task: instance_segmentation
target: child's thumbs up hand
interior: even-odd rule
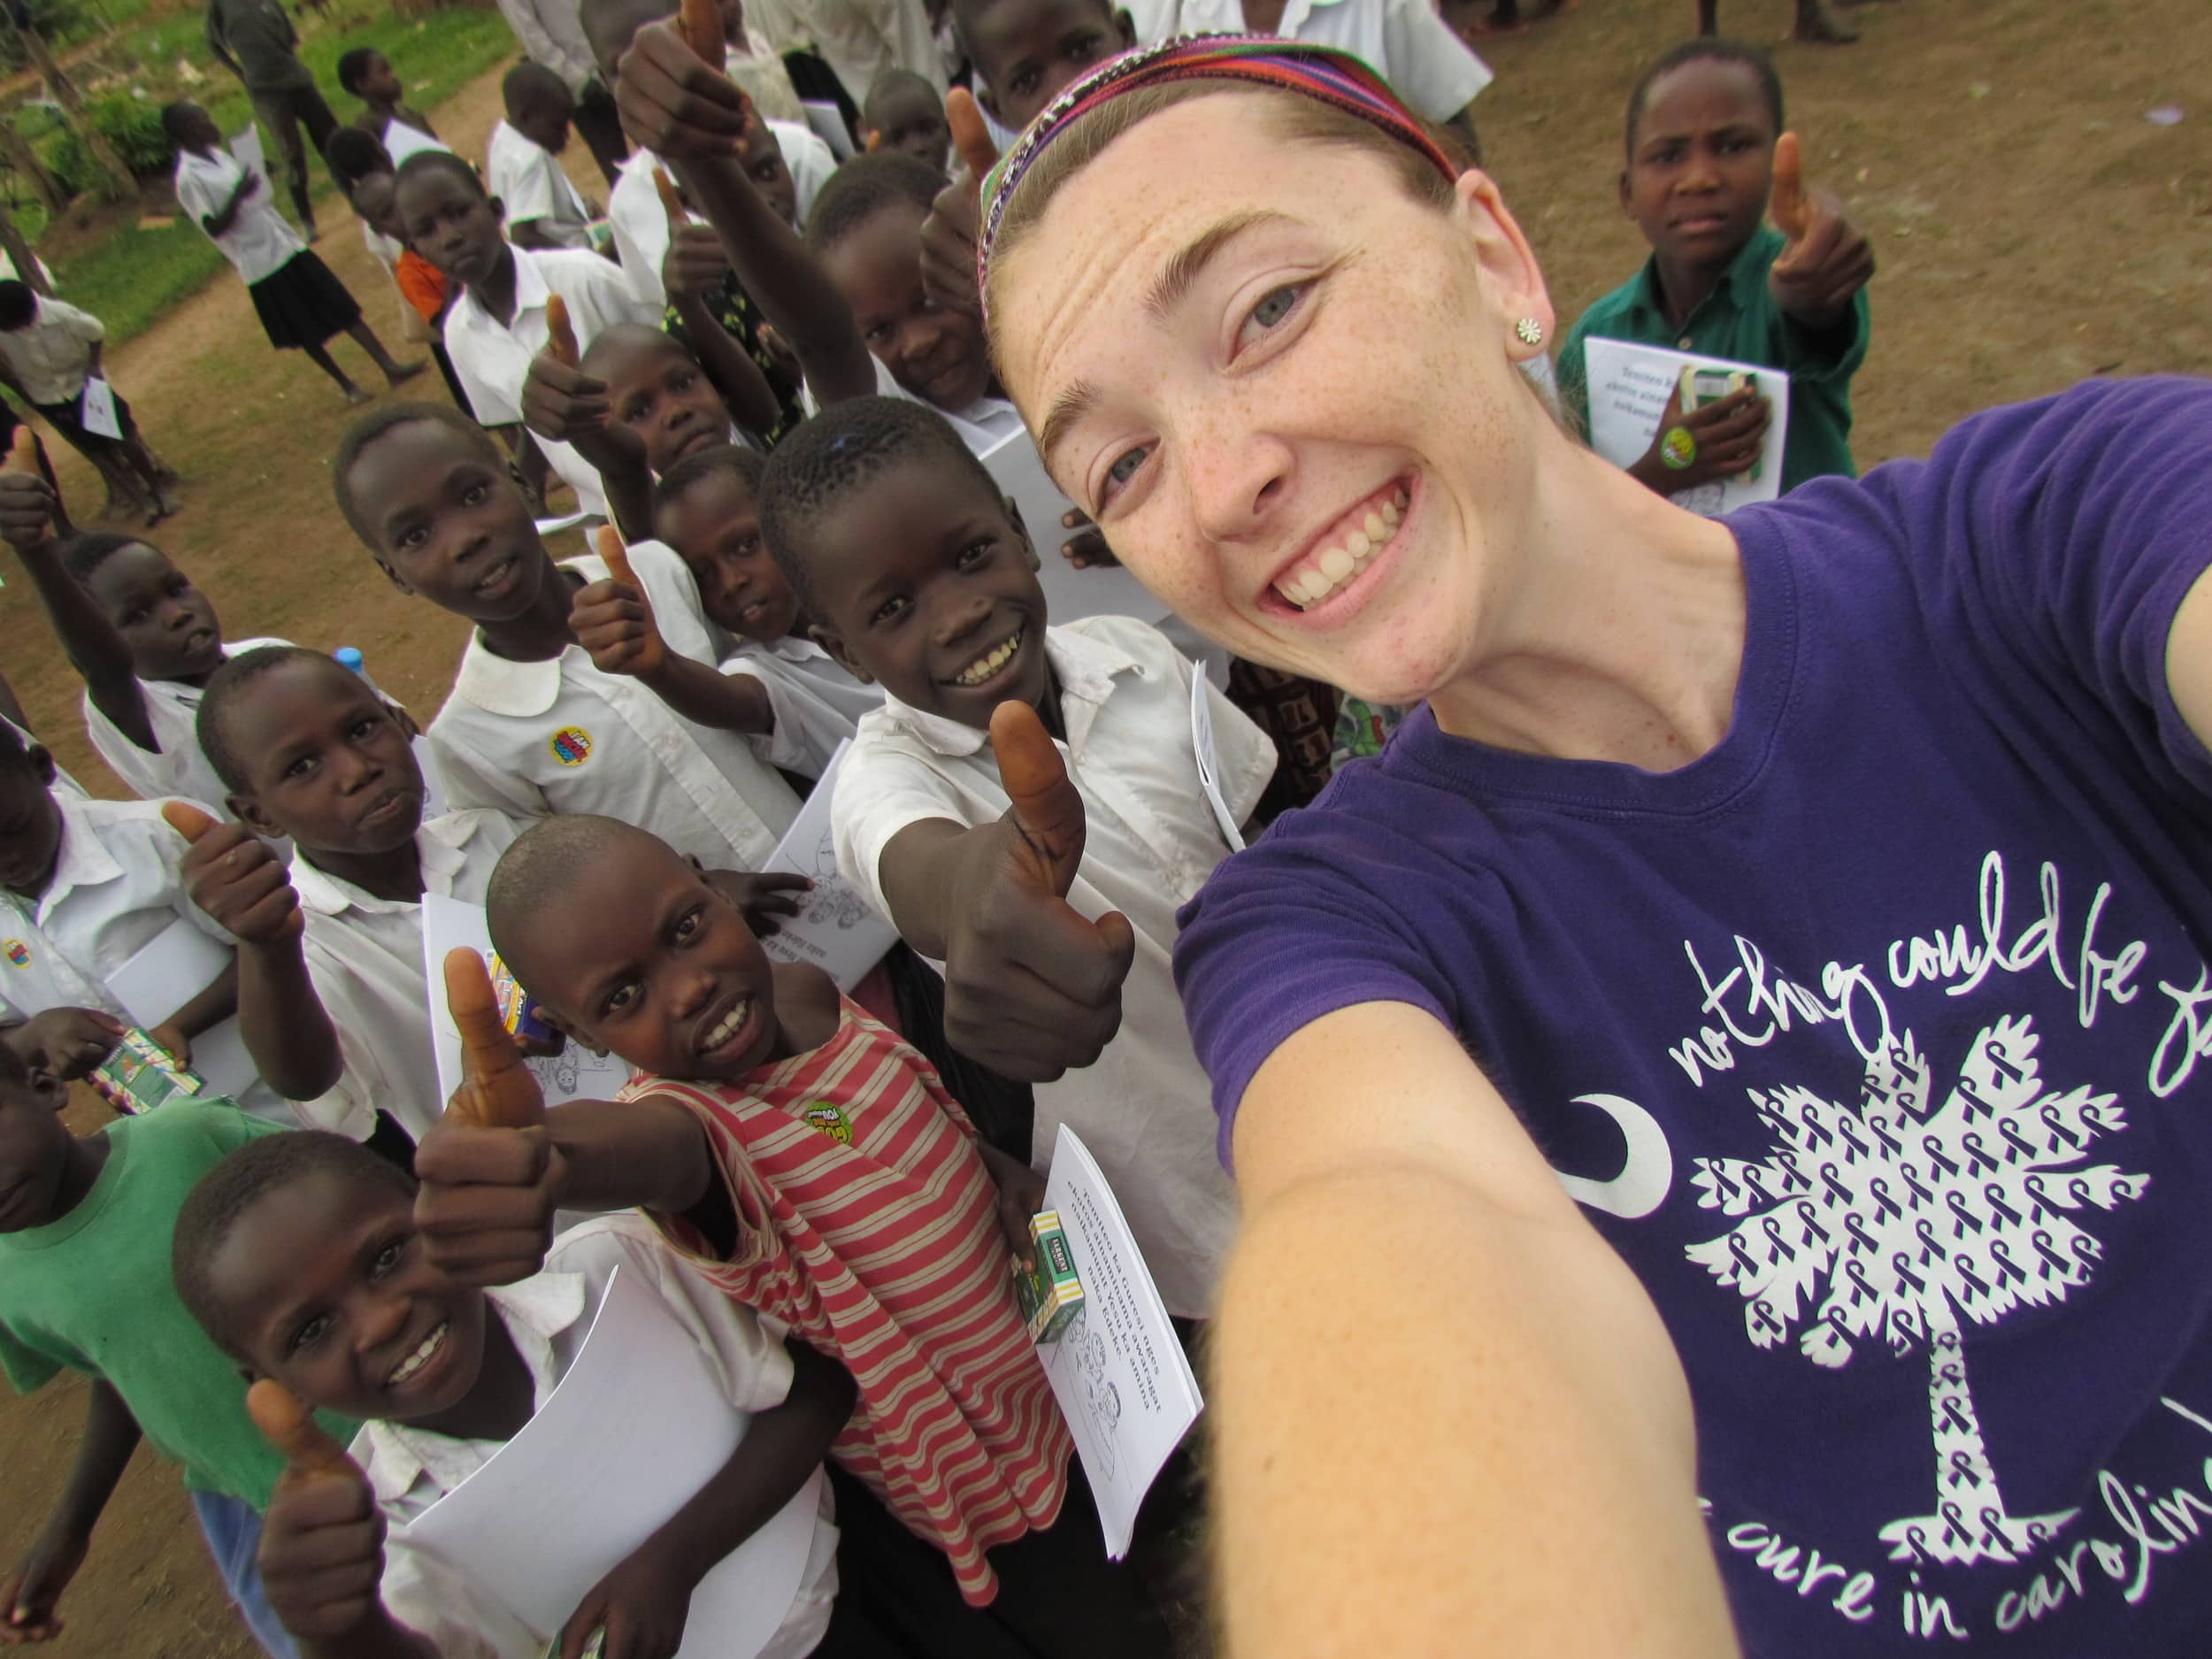
[[[256,1381],[247,1392],[246,1407],[256,1425],[286,1461],[261,1527],[257,1563],[268,1601],[287,1630],[305,1643],[336,1642],[357,1631],[380,1611],[385,1525],[367,1480],[343,1447],[316,1424],[304,1405],[281,1385],[265,1378]]]
[[[948,899],[946,1028],[955,1046],[1014,1079],[1045,1082],[1093,1062],[1119,1028],[1120,987],[1133,961],[1134,937],[1127,919],[1116,911],[1089,920],[1065,900],[1080,864],[1086,834],[1083,801],[1033,709],[1009,702],[994,712],[992,745],[1010,804],[1003,818],[967,833]]]
[[[673,162],[730,157],[738,154],[757,119],[748,98],[722,72],[723,45],[718,24],[709,42],[706,25],[692,16],[695,12],[714,16],[713,0],[687,0],[685,13],[643,26],[619,62],[615,92],[624,126],[634,141]]]
[[[557,363],[572,369],[580,365],[580,350],[564,296],[557,293],[549,296],[546,308],[546,319],[549,333],[548,350]]]
[[[680,29],[687,44],[703,63],[718,73],[724,69],[726,62],[726,45],[719,10],[714,0],[681,0],[678,14]]]
[[[966,88],[955,88],[947,95],[946,111],[960,166],[946,188],[938,195],[922,228],[922,273],[925,291],[933,301],[973,314],[980,311],[977,267],[983,180],[998,158],[979,107]]]
[[[1831,191],[1809,189],[1804,183],[1801,142],[1794,133],[1784,133],[1776,143],[1770,213],[1786,242],[1769,270],[1770,292],[1778,306],[1801,326],[1820,331],[1839,324],[1857,292],[1872,275],[1876,265],[1868,240],[1847,223],[1840,199]]]
[[[414,1213],[427,1259],[457,1283],[482,1285],[513,1283],[540,1271],[565,1180],[566,1162],[545,1127],[541,1090],[502,1021],[483,956],[465,946],[449,953],[442,966],[448,1004],[460,1034],[462,1078],[442,1119],[420,1140],[414,1162],[419,1186]]]
[[[610,571],[609,579],[588,585],[577,593],[572,603],[569,628],[602,672],[650,679],[667,664],[668,651],[643,586],[632,569],[618,534],[611,525],[598,531],[599,550]]]
[[[655,167],[654,180],[669,227],[669,241],[660,271],[663,286],[672,301],[703,298],[719,285],[730,266],[718,236],[710,226],[694,223],[680,189],[664,168]]]
[[[218,821],[189,802],[172,799],[162,805],[162,816],[188,843],[179,867],[191,902],[244,945],[265,949],[288,945],[303,933],[303,917],[285,863],[247,825],[236,820]]]
[[[19,549],[37,548],[54,539],[57,502],[54,492],[36,469],[35,442],[27,425],[17,425],[0,475],[0,539]]]

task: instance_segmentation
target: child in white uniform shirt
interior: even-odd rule
[[[325,1457],[324,1479],[352,1483],[343,1502],[307,1484],[280,1484],[262,1526],[264,1585],[279,1617],[304,1641],[365,1651],[403,1650],[410,1632],[447,1659],[534,1659],[603,1629],[611,1652],[672,1652],[680,1634],[704,1652],[718,1652],[713,1632],[697,1627],[692,1594],[703,1576],[793,1503],[811,1513],[811,1542],[786,1582],[761,1586],[781,1616],[761,1659],[901,1654],[856,1599],[839,1595],[838,1529],[821,1460],[851,1411],[856,1390],[841,1367],[797,1341],[768,1335],[753,1314],[705,1280],[635,1215],[600,1217],[564,1233],[547,1251],[542,1271],[513,1285],[485,1291],[452,1281],[428,1262],[413,1225],[414,1180],[403,1171],[333,1135],[275,1136],[232,1154],[201,1179],[178,1215],[173,1264],[180,1295],[211,1336],[253,1377],[278,1383],[277,1409],[298,1413],[277,1443],[294,1461]],[[695,1345],[731,1405],[751,1418],[740,1445],[680,1510],[595,1586],[577,1586],[578,1606],[561,1628],[541,1628],[410,1533],[411,1523],[496,1455],[535,1417],[576,1359],[617,1272]],[[298,1409],[300,1402],[364,1419],[348,1457]],[[379,1594],[360,1597],[355,1566],[377,1576]]]
[[[494,127],[486,152],[487,188],[503,204],[509,236],[516,246],[529,249],[562,248],[593,250],[590,223],[595,213],[568,177],[558,158],[570,136],[574,99],[566,83],[550,69],[528,60],[509,70],[501,85],[507,116]]]
[[[1127,618],[1097,618],[1048,630],[1033,549],[988,475],[941,419],[910,402],[866,398],[842,403],[800,428],[768,462],[760,508],[768,542],[834,657],[887,689],[885,708],[863,718],[833,804],[839,865],[895,922],[917,952],[946,962],[948,1034],[1002,1072],[1038,1080],[1033,1163],[1048,1162],[1058,1121],[1074,1125],[1111,1180],[1171,1312],[1203,1317],[1234,1225],[1234,1192],[1214,1152],[1217,1126],[1170,973],[1176,913],[1230,849],[1200,784],[1191,718],[1194,669],[1155,628]],[[1005,891],[1010,869],[1054,854],[1018,832],[987,732],[1001,703],[1031,707],[1060,743],[1080,799],[1079,868],[1071,862],[1032,893]],[[1273,752],[1259,730],[1208,684],[1218,784],[1233,823],[1248,818],[1273,770]],[[1016,932],[986,932],[973,905],[988,894],[993,913]],[[1017,981],[1054,987],[1041,1003],[1011,994]]]
[[[451,805],[494,807],[531,818],[565,811],[610,813],[649,829],[711,871],[757,871],[796,813],[797,797],[740,735],[683,720],[636,679],[596,669],[570,620],[639,603],[595,557],[556,566],[532,522],[527,503],[486,434],[453,411],[433,404],[392,405],[366,414],[345,434],[333,470],[340,510],[396,585],[475,624],[450,697],[427,732]],[[670,549],[642,541],[627,550],[667,649],[710,667],[715,657],[688,573]]]
[[[235,1015],[238,984],[230,936],[188,902],[179,868],[187,843],[163,818],[161,803],[103,801],[54,795],[51,761],[43,748],[22,745],[11,728],[0,727],[0,823],[18,826],[0,841],[0,1022],[8,1027],[8,1041],[25,1060],[65,1079],[84,1076],[104,1061],[126,1027],[139,1024],[181,1062]],[[150,1011],[145,983],[120,988],[111,980],[145,979],[150,971],[137,960],[151,947],[193,963],[222,964],[203,985],[178,987],[169,1008]],[[224,1090],[251,1113],[289,1124],[292,1115],[276,1094],[247,1071],[224,1079]],[[127,987],[147,1018],[135,1018],[123,998]],[[175,928],[199,937],[157,944]]]
[[[188,100],[166,104],[160,114],[165,132],[179,150],[174,189],[180,206],[238,269],[273,348],[299,349],[337,384],[349,403],[366,402],[367,396],[327,354],[326,342],[343,332],[362,347],[395,388],[422,372],[423,363],[396,363],[365,321],[352,296],[273,207],[268,180],[257,171],[246,170],[224,147],[220,132],[204,109]]]
[[[210,804],[221,802],[224,788],[198,744],[193,721],[207,679],[229,654],[283,641],[260,638],[226,645],[212,603],[160,550],[131,537],[87,534],[63,543],[50,538],[56,503],[50,487],[35,472],[0,472],[0,536],[16,549],[68,658],[86,681],[82,711],[94,748],[127,787],[145,799],[181,797]]]
[[[396,206],[411,248],[465,290],[446,314],[444,334],[448,353],[479,422],[490,428],[514,428],[523,421],[522,395],[532,357],[545,349],[549,337],[546,303],[555,293],[563,297],[579,344],[586,346],[601,329],[615,322],[658,323],[659,310],[635,300],[617,268],[595,254],[568,250],[534,251],[511,247],[500,232],[500,203],[488,195],[466,164],[448,154],[424,154],[400,166]],[[537,441],[549,465],[574,488],[583,510],[604,517],[608,508],[597,472],[569,446],[548,439]]]
[[[186,856],[183,871],[195,902],[239,939],[241,1025],[260,1071],[310,1124],[359,1139],[373,1133],[376,1112],[388,1112],[410,1139],[419,1139],[444,1109],[434,1058],[420,902],[430,893],[481,904],[493,867],[517,832],[513,820],[498,810],[465,810],[424,820],[424,783],[408,733],[361,677],[318,652],[273,647],[237,657],[211,678],[198,718],[204,749],[224,778],[234,821],[207,832]],[[290,837],[296,851],[288,873],[258,836]]]
[[[111,411],[119,436],[95,431],[87,425],[85,402],[88,380],[103,378],[104,324],[88,313],[49,296],[41,296],[19,280],[0,279],[0,380],[34,407],[102,473],[111,503],[127,502],[150,527],[172,511],[165,493],[175,477],[157,462],[140,434],[128,403],[109,388]]]

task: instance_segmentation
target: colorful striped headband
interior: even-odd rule
[[[1361,118],[1429,158],[1448,179],[1456,180],[1462,170],[1435,142],[1425,127],[1363,60],[1340,49],[1265,36],[1217,35],[1179,36],[1116,57],[1074,82],[1039,114],[989,173],[985,182],[978,260],[978,285],[987,297],[989,265],[1007,205],[1028,171],[1051,143],[1093,110],[1138,88],[1187,80],[1240,81],[1295,92]]]

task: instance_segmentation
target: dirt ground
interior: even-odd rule
[[[1810,180],[1837,190],[1878,248],[1873,349],[1855,392],[1860,464],[1924,453],[1942,430],[1974,409],[2053,391],[2090,375],[2212,370],[2212,105],[2201,73],[2212,32],[2202,0],[1892,0],[1849,12],[1866,37],[1850,50],[1777,45]],[[311,365],[266,349],[242,286],[227,276],[114,357],[111,373],[159,449],[188,475],[184,512],[154,537],[214,596],[232,634],[360,648],[382,686],[427,718],[443,697],[463,626],[388,587],[333,506],[326,465],[349,411]],[[1476,107],[1487,156],[1544,261],[1563,325],[1637,265],[1644,249],[1615,204],[1623,98],[1638,69],[1689,26],[1692,0],[1585,0],[1579,12],[1483,49],[1500,78]],[[142,1455],[116,1498],[65,1611],[71,1627],[51,1650],[58,1659],[230,1658],[253,1651],[226,1608],[173,1473]],[[74,680],[13,565],[2,557],[3,671],[58,757],[96,791],[118,788],[85,742]],[[0,1564],[19,1555],[65,1479],[83,1402],[81,1389],[58,1384],[27,1402],[0,1396],[0,1460],[12,1501],[0,1512]],[[396,300],[351,224],[332,215],[318,250],[360,296],[374,326],[396,340]],[[497,112],[496,76],[487,76],[436,111],[441,129],[478,151]],[[1727,0],[1723,25],[1765,42],[1787,27],[1788,0]],[[72,499],[96,504],[99,489],[73,452],[55,445]],[[604,196],[578,145],[571,170],[595,199]],[[2165,105],[2184,111],[2175,126],[2145,119]]]

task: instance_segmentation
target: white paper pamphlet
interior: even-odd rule
[[[165,1023],[234,963],[235,950],[180,917],[107,978],[108,989],[139,1026],[149,1031]],[[235,1014],[191,1039],[190,1070],[203,1079],[206,1093],[236,1100],[259,1079],[258,1069],[245,1045]]]
[[[80,414],[81,424],[89,432],[111,440],[120,441],[123,436],[111,386],[104,378],[90,375],[83,384]]]
[[[1233,814],[1219,787],[1219,763],[1211,724],[1210,683],[1205,663],[1194,661],[1191,695],[1191,726],[1193,742],[1202,787],[1217,824],[1232,852],[1242,852],[1246,844]]]
[[[1044,1202],[1057,1212],[1084,1294],[1074,1318],[1056,1340],[1038,1350],[1092,1487],[1110,1559],[1120,1560],[1127,1555],[1141,1502],[1159,1471],[1203,1409],[1199,1386],[1138,1247],[1107,1180],[1071,1127],[1060,1125]]]
[[[1789,407],[1789,377],[1785,371],[1637,343],[1593,337],[1585,342],[1591,447],[1603,457],[1625,469],[1648,451],[1671,396],[1676,391],[1685,367],[1755,373],[1759,392],[1770,401],[1770,411],[1755,478],[1742,476],[1677,493],[1671,499],[1687,510],[1711,517],[1779,495]]]
[[[742,1439],[750,1417],[732,1404],[703,1351],[649,1283],[617,1267],[582,1347],[542,1408],[503,1448],[398,1532],[492,1594],[533,1630],[557,1633],[588,1591],[672,1517],[727,1459]],[[692,1594],[678,1659],[754,1659],[774,1636],[797,1594],[813,1539],[822,1474],[819,1470],[774,1516],[703,1577]]]
[[[833,787],[851,740],[841,741],[812,792],[763,870],[794,872],[809,877],[815,885],[802,898],[802,915],[780,919],[780,932],[761,941],[771,957],[788,963],[810,963],[827,972],[841,990],[849,992],[898,940],[897,932],[839,872],[833,839],[831,814]]]
[[[227,147],[233,157],[242,168],[261,177],[265,182],[269,177],[262,138],[257,126],[250,122],[244,130],[229,140]]]
[[[1061,547],[1074,533],[1063,526],[1063,515],[1075,506],[1058,488],[1046,472],[1031,436],[1025,429],[1011,435],[979,457],[1001,489],[1014,499],[1040,563],[1040,581],[1046,597],[1049,622],[1057,625],[1095,615],[1123,615],[1155,622],[1168,614],[1168,607],[1121,567],[1078,570],[1062,556]]]
[[[578,526],[596,515],[587,510],[580,509],[571,512],[534,520],[534,526],[541,537],[549,536]]]
[[[443,816],[451,810],[434,750],[426,735],[419,733],[410,743],[420,773],[424,787],[421,818],[424,823]]]
[[[827,144],[841,163],[855,156],[855,148],[841,113],[834,104],[803,100],[801,104],[809,127]]]
[[[422,926],[433,1038],[442,1098],[449,1099],[460,1082],[460,1038],[446,999],[443,964],[447,952],[457,947],[471,948],[490,958],[491,948],[484,907],[427,892],[422,902]],[[538,1079],[548,1107],[581,1099],[612,1101],[630,1079],[630,1067],[614,1056],[595,1056],[572,1040],[556,1056],[528,1056],[526,1064]]]

